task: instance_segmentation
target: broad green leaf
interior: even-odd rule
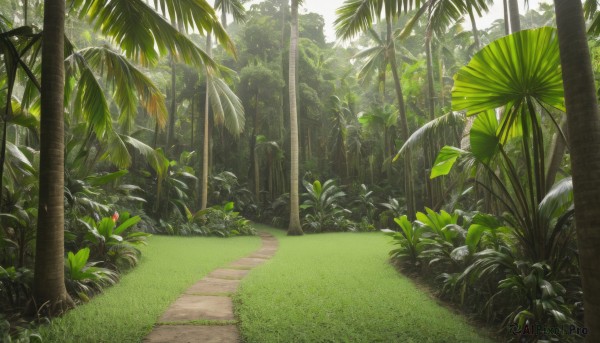
[[[496,134],[498,130],[498,121],[495,113],[492,109],[478,115],[474,122],[470,132],[470,140],[471,150],[476,159],[484,163],[488,163],[497,152],[500,146],[500,141]]]
[[[102,175],[92,175],[85,178],[85,179],[90,185],[95,186],[101,186],[107,184],[116,180],[122,177],[127,174],[128,174],[128,170],[122,170],[115,172]]]
[[[437,177],[447,175],[450,171],[459,157],[466,153],[465,151],[455,147],[449,146],[444,146],[439,152],[437,157],[431,170],[430,178],[433,179]]]
[[[114,234],[119,235],[128,228],[138,223],[141,219],[141,217],[137,216],[135,216],[128,219],[120,225],[114,230]]]

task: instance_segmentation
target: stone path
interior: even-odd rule
[[[236,291],[242,278],[246,276],[251,269],[263,263],[274,255],[277,250],[278,242],[275,237],[265,232],[259,232],[262,242],[262,247],[249,256],[240,259],[232,263],[227,267],[215,270],[186,290],[166,311],[155,326],[153,330],[145,339],[144,343],[187,343],[198,342],[209,343],[240,342],[241,340],[233,310],[232,296]]]

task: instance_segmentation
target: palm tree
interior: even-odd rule
[[[600,224],[597,211],[600,206],[600,138],[600,122],[593,71],[591,63],[581,2],[569,0],[554,0],[565,97],[574,189],[575,213],[581,275],[583,288],[585,325],[589,330],[586,342],[600,342],[600,302],[598,290],[600,286],[600,264],[596,263],[600,259],[598,247],[600,243]]]
[[[208,183],[209,169],[210,139],[210,133],[209,116],[211,104],[211,100],[216,101],[220,100],[212,99],[208,90],[215,87],[210,85],[215,81],[214,77],[208,67],[206,70],[206,88],[207,90],[205,99],[203,155],[202,168],[201,191],[201,209],[206,209],[208,202]],[[245,10],[242,4],[239,0],[215,0],[215,9],[221,9],[222,15],[222,25],[227,26],[226,15],[230,12],[236,21],[245,21]],[[242,111],[214,113],[221,116],[225,115],[231,115],[238,118],[234,120],[239,121],[243,114],[243,107],[238,106]],[[212,50],[212,37],[209,31],[206,42],[206,51],[210,57]],[[243,124],[241,127],[233,130],[233,134],[239,134],[243,128]],[[239,99],[236,101],[239,103]]]
[[[75,305],[66,290],[64,279],[64,117],[63,108],[64,90],[64,37],[65,1],[45,0],[44,5],[44,27],[42,47],[41,108],[40,142],[39,199],[34,279],[34,296],[36,310],[41,308],[50,315],[59,315]]]
[[[406,10],[413,6],[413,2],[419,3],[419,0],[407,1],[403,1],[404,6],[399,2],[395,1],[373,0],[347,0],[344,5],[337,10],[338,17],[335,21],[337,36],[343,39],[348,39],[370,28],[374,19],[380,17],[382,12],[385,12],[387,52],[386,58],[392,72],[398,105],[399,113],[399,125],[401,129],[401,139],[405,142],[410,136],[404,99],[400,79],[398,72],[398,64],[396,60],[396,51],[394,41],[392,38],[392,21],[402,10]],[[416,213],[412,176],[412,166],[410,156],[406,155],[404,159],[404,181],[407,210],[409,218],[413,219]]]
[[[289,57],[289,87],[290,115],[290,157],[291,161],[290,174],[290,217],[288,231],[288,235],[303,235],[300,219],[299,210],[299,154],[298,131],[297,101],[296,86],[296,71],[297,63],[296,59],[298,48],[298,12],[299,0],[291,0],[291,27]]]
[[[65,2],[60,0],[44,0],[44,28],[42,46],[42,67],[40,141],[40,164],[39,201],[34,286],[35,307],[43,307],[49,315],[60,314],[74,305],[64,287],[64,112],[64,40]],[[142,0],[114,0],[100,4],[95,0],[77,0],[72,3],[82,17],[86,17],[105,34],[113,38],[116,44],[121,47],[127,56],[147,65],[156,63],[161,55],[170,52],[190,64],[215,66],[207,55],[163,19],[166,15],[186,24],[186,28],[204,32],[208,30],[215,33],[219,41],[233,52],[233,44],[217,20],[213,9],[203,0],[171,0],[167,6],[166,0],[153,2],[162,9],[163,17]]]

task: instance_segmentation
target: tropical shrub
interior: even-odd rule
[[[84,240],[83,244],[90,247],[91,255],[94,260],[101,260],[105,266],[109,267],[116,270],[122,270],[127,269],[136,265],[141,254],[139,250],[136,246],[142,244],[146,244],[146,239],[150,234],[143,232],[130,230],[142,219],[138,216],[130,217],[129,213],[125,212],[120,216],[116,211],[112,217],[106,217],[97,221],[89,217],[79,220],[85,230]]]
[[[335,231],[344,231],[348,230],[346,216],[352,212],[340,206],[338,202],[344,198],[346,194],[337,186],[335,185],[334,180],[328,180],[322,185],[319,180],[310,183],[304,180],[303,183],[308,193],[303,194],[304,201],[300,207],[303,211],[304,215],[303,222],[303,228],[308,231],[312,232]]]
[[[90,248],[83,248],[76,253],[68,252],[65,262],[65,281],[68,292],[73,295],[84,301],[89,300],[89,297],[101,291],[104,287],[116,283],[118,279],[118,274],[112,270],[95,266],[101,262],[89,262]]]
[[[226,237],[241,235],[255,235],[256,233],[254,228],[249,225],[249,221],[240,215],[239,212],[234,211],[234,202],[229,202],[222,206],[216,206],[199,212],[197,216],[200,224],[200,229],[207,235]]]

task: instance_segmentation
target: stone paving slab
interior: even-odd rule
[[[206,277],[201,280],[186,290],[185,294],[193,294],[210,295],[228,293],[232,293],[236,292],[238,287],[240,283],[240,280],[224,279],[212,278]]]
[[[174,342],[183,343],[232,343],[240,341],[238,328],[234,325],[216,326],[202,326],[180,325],[165,325],[156,327],[148,337],[144,341],[144,343],[170,343]]]
[[[255,267],[264,263],[265,259],[247,257],[238,260],[229,265],[235,267]]]
[[[172,304],[158,321],[163,322],[192,321],[197,320],[234,320],[233,307],[232,298],[223,296],[205,296],[183,295]]]
[[[209,276],[207,277],[225,279],[239,280],[241,279],[249,273],[249,270],[231,269],[217,269],[207,275]]]

